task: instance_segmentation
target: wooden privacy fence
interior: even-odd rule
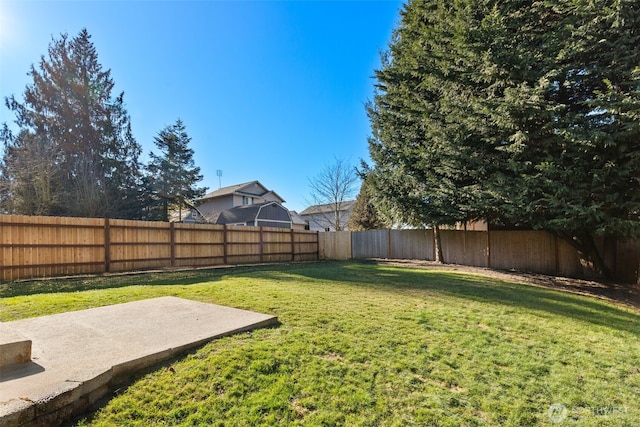
[[[508,270],[515,270],[559,276],[590,279],[594,278],[592,272],[583,265],[576,250],[566,242],[545,231],[471,231],[441,230],[441,238],[443,258],[448,263]],[[433,230],[371,230],[356,232],[347,231],[319,233],[319,250],[321,259],[360,259],[373,258],[435,260],[435,250]],[[613,273],[617,281],[625,283],[638,283],[640,262],[640,241],[619,241],[606,245],[602,239],[596,242],[604,256],[605,262]]]
[[[318,260],[318,232],[265,227],[250,227],[201,224],[191,224],[105,219],[0,215],[0,280],[5,281],[42,277],[127,271],[173,267],[208,266],[239,264]]]

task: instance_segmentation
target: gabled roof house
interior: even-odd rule
[[[336,225],[339,225],[340,230],[348,230],[348,224],[355,205],[355,200],[345,201],[340,203],[337,210],[334,203],[314,205],[307,208],[298,215],[309,224],[309,229],[316,231],[336,231]]]
[[[282,204],[286,201],[274,191],[269,190],[258,181],[253,181],[244,183],[220,188],[207,194],[198,200],[198,207],[200,211],[206,211],[215,210],[219,212],[238,206],[251,205],[271,201],[275,201]]]
[[[195,201],[197,212],[193,211],[191,217],[184,221],[216,223],[221,212],[239,206],[245,206],[275,201],[281,204],[286,201],[273,191],[268,189],[258,181],[254,181],[223,187],[209,193]]]
[[[195,208],[184,222],[203,222],[234,225],[268,226],[301,229],[305,229],[306,225],[298,216],[293,217],[286,208],[281,205],[286,201],[274,191],[268,189],[257,180],[220,188],[207,194],[195,201]]]

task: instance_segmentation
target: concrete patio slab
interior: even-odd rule
[[[58,425],[65,420],[83,411],[136,371],[143,369],[202,345],[213,339],[235,333],[276,324],[277,317],[223,306],[192,301],[174,297],[163,297],[134,302],[3,323],[1,329],[32,341],[30,362],[0,367],[0,425],[9,427],[27,425]]]
[[[0,322],[0,369],[6,366],[21,363],[25,363],[31,361],[31,341],[26,339],[11,328],[4,326],[4,323]]]

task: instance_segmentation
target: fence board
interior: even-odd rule
[[[342,260],[347,260],[353,258],[352,253],[352,233],[348,231],[339,231],[335,232],[324,232],[318,234],[319,240],[319,250],[321,259]]]
[[[434,260],[433,234],[432,230],[415,230],[390,230],[391,246],[391,251],[390,258],[403,259]]]
[[[374,258],[389,258],[389,234],[388,230],[370,230],[368,231],[356,231],[352,232],[352,256],[357,259]]]
[[[444,261],[449,263],[509,270],[515,270],[567,277],[594,279],[593,272],[584,266],[576,249],[566,242],[545,231],[475,231],[441,230],[441,236]],[[324,232],[319,234],[321,255],[322,259],[357,259],[372,258],[417,259],[434,260],[432,230],[371,230],[354,232]],[[604,242],[604,239],[597,239],[596,244],[604,255],[605,261],[618,282],[640,284],[640,241],[617,241]]]
[[[288,229],[269,227],[261,227],[262,239],[262,258],[264,262],[283,262],[292,261],[295,256],[294,242],[292,240],[292,231]]]
[[[224,264],[224,226],[220,225],[190,224],[174,224],[174,266],[178,267],[220,265]]]
[[[310,233],[306,231],[294,230],[293,234],[294,240],[294,253],[295,261],[311,261],[319,259],[319,233]]]
[[[561,239],[556,238],[557,250],[556,270],[553,274],[564,277],[585,278],[584,269],[581,263],[580,257],[574,247]]]
[[[431,230],[377,230],[362,232],[332,232],[322,233],[265,227],[247,227],[200,224],[175,224],[139,221],[0,215],[0,281],[50,276],[103,273],[110,267],[110,271],[124,271],[153,268],[199,266],[266,262],[300,261],[322,259],[379,258],[433,259],[433,236]],[[443,255],[447,262],[581,278],[591,278],[573,247],[549,233],[541,231],[462,231],[442,230]],[[596,242],[601,249],[606,249],[605,260],[620,282],[637,283],[640,266],[640,241],[606,242],[601,239]]]
[[[313,231],[294,231],[286,229],[263,227],[230,227],[206,224],[174,224],[158,222],[124,220],[0,215],[0,280],[5,281],[52,276],[102,273],[106,271],[117,272],[155,268],[223,265],[225,261],[232,264],[310,260],[317,260],[319,253],[318,233]]]
[[[640,240],[634,241],[623,241],[617,242],[616,255],[616,276],[621,281],[627,283],[634,283],[640,285]]]
[[[318,247],[319,243],[318,237],[318,233],[301,232],[300,230],[294,230],[293,235],[293,243],[294,261],[313,261],[318,259],[320,251]]]
[[[170,223],[145,221],[119,220],[109,219],[110,227],[111,271],[120,272],[164,267],[170,265],[171,256]]]
[[[39,277],[64,274],[81,274],[101,271],[104,258],[102,224],[104,220],[96,219],[17,216],[0,216],[0,280],[12,280],[17,277]]]
[[[503,270],[518,270],[553,275],[557,274],[556,255],[556,241],[553,235],[545,231],[490,231],[491,267]]]
[[[445,262],[449,263],[483,267],[488,267],[488,248],[487,233],[478,231],[466,231],[440,230],[443,258]]]

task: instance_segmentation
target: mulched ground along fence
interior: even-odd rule
[[[5,281],[43,277],[130,271],[160,268],[229,265],[253,263],[304,261],[318,260],[318,232],[265,227],[248,227],[202,224],[186,224],[108,219],[0,215],[0,280]]]
[[[583,265],[577,252],[572,246],[550,233],[543,231],[473,231],[441,230],[442,249],[444,260],[449,263],[506,270],[514,270],[558,276],[587,279],[594,279],[593,273]],[[320,257],[326,259],[359,259],[374,258],[435,260],[434,238],[432,230],[372,230],[357,232],[342,231],[338,232],[320,233]],[[638,284],[640,261],[640,241],[617,241],[604,247],[604,241],[600,239],[597,243],[604,254],[605,262],[614,274],[617,282]]]

